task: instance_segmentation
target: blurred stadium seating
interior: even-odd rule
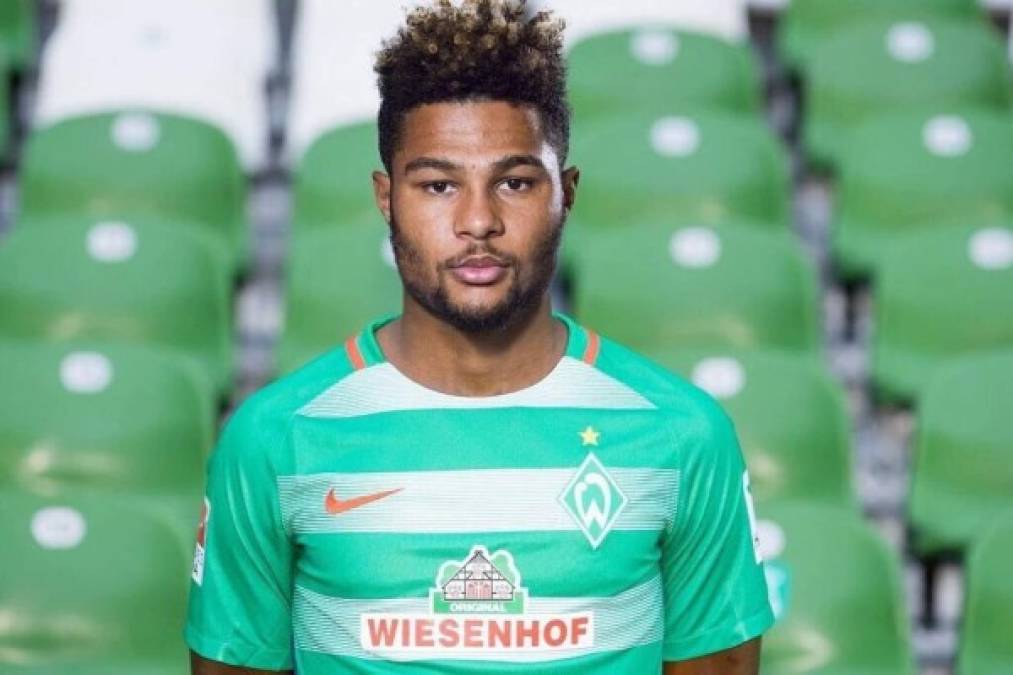
[[[872,367],[873,384],[881,400],[913,402],[939,367],[954,357],[1013,346],[1013,227],[953,225],[922,233],[912,233],[895,241],[885,252],[881,275],[876,282],[875,331]],[[976,400],[974,405],[986,405]]]
[[[852,445],[849,421],[841,388],[826,372],[819,354],[807,359],[786,351],[763,349],[722,349],[713,346],[705,348],[664,348],[647,350],[647,355],[682,375],[717,399],[734,420],[750,473],[752,495],[761,511],[767,503],[788,500],[825,503],[857,512],[858,505],[852,482]]]
[[[185,548],[164,521],[138,508],[137,503],[110,495],[99,497],[71,496],[45,497],[4,490],[0,495],[0,535],[5,544],[0,550],[0,611],[15,620],[5,622],[0,637],[4,650],[4,672],[21,674],[79,673],[85,675],[178,675],[185,672],[185,651],[166,636],[178,633],[184,613],[189,567]]]
[[[818,673],[828,675],[906,675],[914,672],[914,660],[910,642],[898,561],[882,540],[851,512],[810,503],[788,501],[760,509],[758,527],[765,561],[769,595],[778,621],[765,637],[761,668],[762,673]]]
[[[1013,407],[1013,350],[954,359],[933,376],[925,392],[916,442],[916,456],[910,505],[915,547],[922,553],[954,552],[963,550],[988,528],[996,515],[1013,508],[1013,465],[1010,461],[1010,449],[1013,445],[1013,431],[1009,424],[1009,414]]]
[[[611,227],[581,232],[574,251],[573,306],[578,316],[606,334],[638,350],[672,347],[771,348],[818,352],[820,345],[816,280],[808,261],[791,238],[727,224],[720,228],[674,225],[670,222],[646,221],[630,218]]]
[[[247,168],[256,169],[266,163],[267,109],[265,98],[267,73],[277,61],[277,43],[273,7],[271,0],[174,0],[152,12],[152,4],[126,0],[62,0],[60,20],[43,49],[35,124],[43,127],[71,117],[113,110],[151,109],[204,119],[226,132],[239,149]]]
[[[293,235],[286,273],[286,314],[285,329],[278,348],[279,370],[287,372],[334,346],[335,340],[354,333],[371,319],[400,310],[402,286],[397,273],[386,224],[374,213],[358,221],[350,220],[332,228],[323,227]],[[341,264],[334,264],[337,251],[342,255]]]
[[[851,141],[851,132],[863,122],[885,112],[931,107],[943,110],[963,105],[1008,110],[1010,97],[1009,66],[1001,40],[984,22],[953,19],[934,19],[910,20],[905,13],[879,21],[868,19],[840,31],[819,44],[805,73],[806,120],[804,126],[805,145],[812,163],[833,168]]]
[[[646,110],[661,114],[684,105],[699,105],[732,111],[758,113],[760,103],[760,80],[757,66],[747,45],[734,44],[715,36],[687,31],[662,24],[636,29],[624,28],[593,34],[575,43],[569,53],[568,80],[571,106],[583,119],[606,112],[623,112],[631,109]],[[680,82],[680,87],[669,87],[672,81]]]
[[[1009,158],[1013,152],[1013,127],[1009,123],[1010,115],[975,109],[955,110],[932,107],[927,111],[882,115],[864,125],[856,132],[842,162],[838,184],[837,213],[833,228],[832,248],[839,274],[850,280],[875,276],[879,261],[894,235],[960,223],[986,223],[1006,218],[1013,212],[1013,172],[1009,172]]]
[[[1013,44],[1007,0],[654,0],[531,0],[568,20],[574,160],[583,170],[578,202],[568,224],[554,301],[583,323],[645,352],[715,396],[734,419],[751,472],[771,596],[780,619],[764,642],[764,675],[861,675],[1013,673],[1013,444],[1006,420],[1013,407]],[[0,171],[0,541],[0,654],[0,674],[177,675],[187,672],[179,635],[204,465],[223,406],[342,341],[370,318],[398,309],[401,290],[385,226],[373,203],[369,173],[378,167],[372,54],[403,16],[401,0],[8,0],[0,5],[0,147],[6,160]]]
[[[1008,639],[1013,630],[1013,576],[1009,572],[1013,563],[1013,510],[998,516],[994,526],[980,537],[968,557],[968,586],[965,617],[957,669],[958,675],[999,675],[1008,671],[1013,659],[1013,643]]]
[[[247,263],[248,236],[245,213],[246,183],[232,144],[219,128],[204,120],[144,111],[76,116],[33,131],[25,145],[20,180],[20,216],[25,219],[54,214],[69,214],[99,218],[129,218],[135,215],[154,215],[172,218],[179,224],[196,224],[215,232],[231,250],[237,269]]]

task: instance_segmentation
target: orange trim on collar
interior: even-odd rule
[[[594,365],[598,357],[600,349],[600,339],[597,333],[588,329],[585,329],[587,336],[588,342],[582,357],[583,361],[590,365]]]
[[[347,356],[352,365],[355,370],[360,370],[365,368],[365,361],[357,343],[357,335],[352,335],[345,343],[345,348]]]

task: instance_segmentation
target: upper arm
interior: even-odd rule
[[[289,670],[283,671],[271,671],[257,670],[249,668],[233,666],[206,659],[191,651],[191,671],[192,675],[266,675],[270,673],[280,675],[292,675],[293,671]]]
[[[679,486],[672,524],[664,533],[661,555],[665,618],[663,657],[664,661],[684,661],[735,647],[758,636],[773,623],[761,561],[755,545],[752,505],[748,492],[748,477],[734,428],[725,414],[714,403],[698,427],[675,439],[682,449]]]
[[[293,668],[291,604],[293,550],[279,512],[276,463],[287,442],[284,420],[258,412],[251,399],[231,417],[209,461],[205,522],[198,537],[185,636],[188,646],[203,657],[226,664],[277,671]]]
[[[664,675],[758,675],[759,671],[760,639],[756,638],[739,646],[719,652],[687,661],[675,662],[665,662],[663,671]]]

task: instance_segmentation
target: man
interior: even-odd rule
[[[302,674],[409,673],[756,674],[760,635],[773,622],[752,530],[747,477],[732,425],[712,400],[680,379],[552,310],[547,292],[566,215],[574,202],[579,172],[565,166],[568,132],[561,27],[546,12],[528,18],[521,0],[471,0],[458,7],[445,0],[410,12],[406,26],[379,53],[379,145],[386,172],[373,174],[377,204],[387,220],[405,292],[401,316],[380,319],[336,349],[254,395],[233,415],[212,458],[194,569],[187,637],[196,674],[291,672]]]

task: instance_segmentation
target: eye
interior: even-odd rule
[[[450,188],[449,182],[443,181],[437,181],[426,184],[425,187],[426,191],[433,194],[442,195],[447,193]]]
[[[533,182],[532,180],[523,178],[508,178],[503,183],[509,191],[519,192],[530,188]]]

